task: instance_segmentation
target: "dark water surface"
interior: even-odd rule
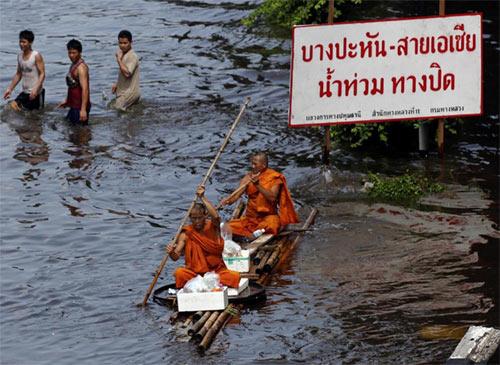
[[[290,41],[248,31],[238,23],[260,1],[45,1],[1,2],[0,90],[5,90],[15,69],[18,31],[28,27],[36,33],[35,48],[42,51],[47,66],[46,110],[39,114],[18,114],[2,109],[0,128],[1,207],[0,286],[0,364],[10,364],[290,363],[442,363],[457,344],[456,334],[469,324],[498,325],[498,244],[492,224],[498,220],[498,2],[480,2],[474,9],[484,11],[485,49],[486,112],[484,118],[468,118],[456,142],[450,142],[446,158],[441,166],[436,156],[421,161],[416,154],[394,157],[336,150],[332,153],[333,184],[324,183],[319,165],[319,135],[316,129],[288,130],[287,120]],[[269,149],[272,165],[285,172],[298,203],[306,209],[313,206],[320,208],[315,231],[306,235],[288,267],[272,280],[265,306],[244,311],[240,324],[226,327],[203,360],[166,319],[172,312],[153,303],[144,312],[134,306],[143,296],[162,257],[164,246],[176,229],[195,190],[246,96],[252,96],[252,103],[213,175],[207,194],[214,202],[234,187],[246,167],[248,154],[255,149]],[[470,232],[428,226],[429,233],[370,212],[358,193],[363,175],[369,171],[385,174],[403,173],[408,169],[440,178],[467,190],[470,185],[484,204],[451,208],[440,205],[426,208],[486,223]],[[64,76],[69,66],[64,44],[73,36],[83,40],[85,62],[89,63],[93,106],[90,127],[69,126],[55,105],[65,97]],[[135,36],[134,46],[141,59],[142,103],[125,115],[108,109],[103,98],[118,74],[114,55],[117,32],[125,27]],[[370,5],[365,14],[347,15],[354,19],[371,16],[370,10],[380,17],[418,15],[422,8],[415,7],[402,14],[393,1],[387,6]],[[171,281],[170,276],[176,264],[169,262],[159,284]],[[467,4],[459,1],[454,12],[465,12]]]

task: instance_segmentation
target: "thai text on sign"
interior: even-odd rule
[[[331,25],[297,26],[293,28],[293,41],[290,86],[289,126],[302,126],[423,119],[442,117],[480,115],[482,111],[482,40],[481,13],[449,16],[376,21],[360,23],[339,23]]]

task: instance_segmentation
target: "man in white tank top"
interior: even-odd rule
[[[10,84],[3,95],[4,99],[10,98],[12,92],[22,79],[22,91],[13,102],[10,103],[12,108],[19,111],[22,109],[33,110],[43,108],[45,91],[43,88],[43,84],[45,77],[45,66],[42,56],[38,51],[32,50],[32,44],[34,40],[34,33],[28,30],[22,30],[19,35],[19,44],[21,51],[18,57],[18,62],[16,74],[14,75]]]

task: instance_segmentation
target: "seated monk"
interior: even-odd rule
[[[240,187],[232,194],[220,202],[220,206],[228,205],[234,203],[246,192],[248,199],[245,215],[241,218],[228,221],[233,235],[247,237],[252,236],[253,232],[259,229],[263,229],[268,233],[276,235],[282,227],[292,223],[298,223],[298,218],[287,186],[285,177],[281,174],[269,168],[267,155],[262,152],[254,154],[251,158],[251,171],[244,176],[240,182]]]
[[[220,218],[215,208],[204,195],[205,189],[201,185],[197,190],[197,194],[203,204],[199,203],[195,204],[189,215],[192,225],[183,227],[182,231],[176,242],[172,242],[166,247],[166,251],[173,260],[177,261],[184,251],[185,257],[185,267],[179,268],[174,273],[177,288],[182,288],[191,279],[197,276],[198,274],[203,275],[208,272],[214,271],[219,275],[220,281],[223,285],[235,288],[239,287],[240,273],[233,271],[227,269],[222,258],[222,254],[224,246],[224,241],[220,235]],[[208,213],[212,219],[207,219]]]

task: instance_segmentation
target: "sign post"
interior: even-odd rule
[[[445,130],[444,123],[445,123],[444,119],[439,119],[438,124],[437,134],[438,150],[439,155],[442,157],[444,156],[444,134]],[[439,0],[439,16],[444,16],[445,14],[445,0]]]
[[[324,129],[324,143],[323,156],[322,160],[324,165],[329,165],[330,159],[329,161],[330,156],[331,146],[331,141],[330,126],[325,126]],[[328,17],[328,24],[333,24],[334,18],[334,0],[329,0]]]
[[[482,15],[474,13],[468,14],[407,18],[315,25],[294,26],[292,33],[292,55],[290,85],[290,107],[288,125],[292,127],[325,126],[344,124],[384,122],[411,120],[437,119],[451,117],[481,115],[483,107],[482,72],[481,62],[482,54]]]

